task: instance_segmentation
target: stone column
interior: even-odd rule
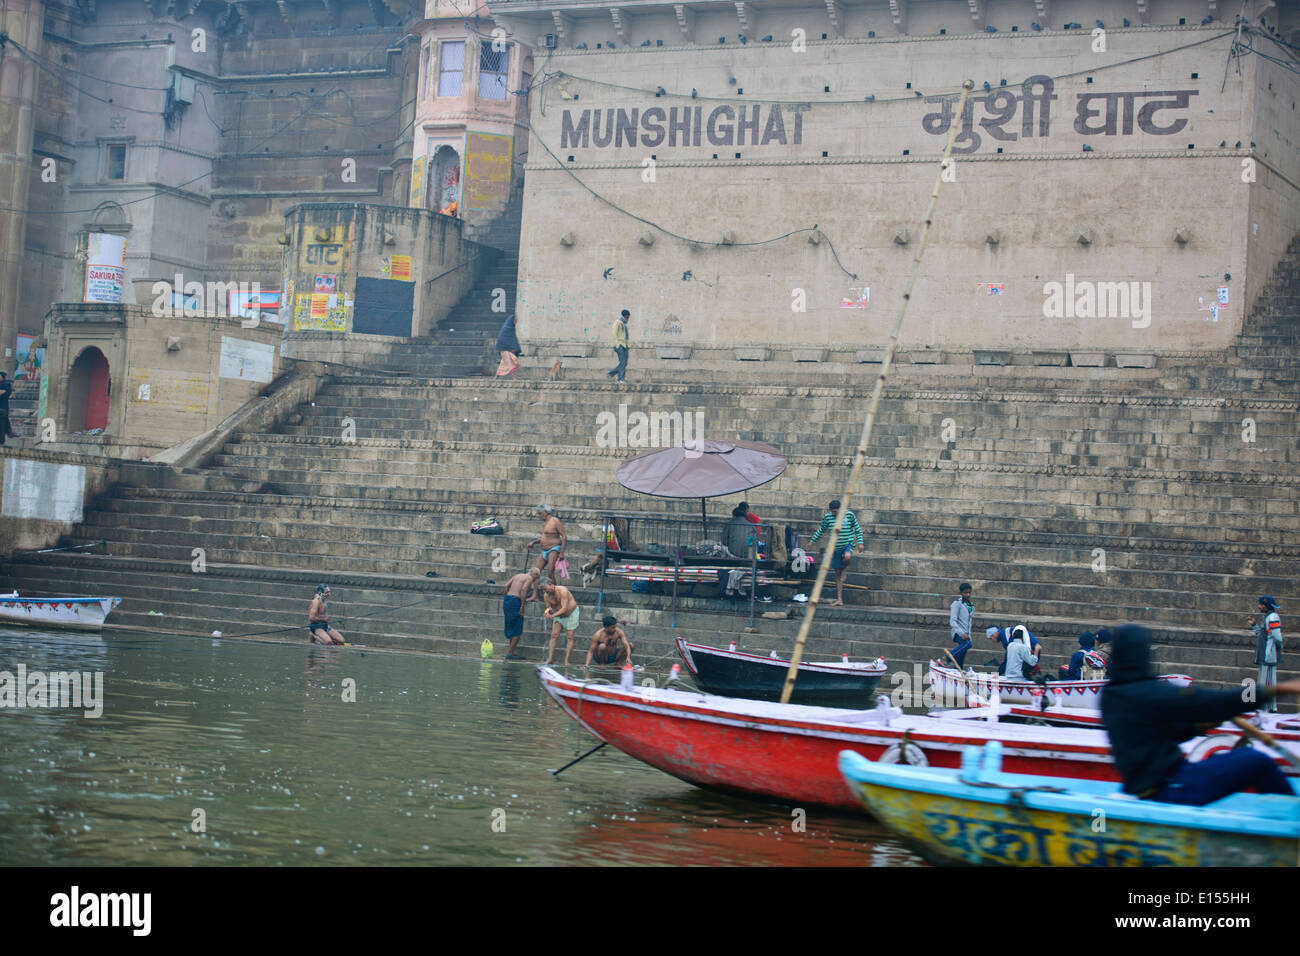
[[[29,178],[31,171],[35,102],[40,69],[30,57],[13,48],[15,42],[35,56],[44,56],[43,32],[45,11],[44,0],[0,0],[0,32],[7,36],[0,50],[0,360],[5,371],[12,371],[12,351],[16,344],[20,279],[25,245],[26,211],[29,199]]]

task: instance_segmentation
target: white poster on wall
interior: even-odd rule
[[[1,513],[6,517],[49,520],[72,524],[83,521],[83,503],[85,479],[85,466],[9,458],[5,462]]]
[[[273,345],[250,341],[223,335],[220,364],[220,377],[238,379],[260,383],[266,383],[272,381],[275,349]]]
[[[93,233],[88,236],[86,275],[84,301],[99,303],[121,303],[123,298],[124,281],[124,259],[125,237],[104,233]]]

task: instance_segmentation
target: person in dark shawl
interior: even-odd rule
[[[516,316],[512,313],[502,327],[498,335],[495,347],[501,354],[501,362],[495,375],[499,376],[505,376],[517,371],[520,365],[517,357],[521,350],[516,331]]]
[[[1181,687],[1156,679],[1150,657],[1151,634],[1144,627],[1129,624],[1114,631],[1109,681],[1101,695],[1101,715],[1124,791],[1145,800],[1201,806],[1252,786],[1261,793],[1293,795],[1292,789],[1271,756],[1250,746],[1238,747],[1199,762],[1188,762],[1178,744],[1229,718],[1251,710],[1281,694],[1300,693],[1300,681],[1283,682],[1271,687],[1255,688],[1255,695],[1247,700],[1241,688],[1222,690]]]

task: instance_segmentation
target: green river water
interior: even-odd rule
[[[549,772],[598,742],[562,712],[541,688],[534,664],[479,661],[412,654],[119,632],[97,636],[0,628],[0,671],[103,671],[104,702],[100,718],[69,709],[0,709],[0,863],[11,865],[375,865],[918,865],[920,860],[866,817],[808,808],[805,832],[794,832],[791,808],[705,792],[607,748],[555,778]],[[347,680],[355,681],[355,703],[343,700]]]

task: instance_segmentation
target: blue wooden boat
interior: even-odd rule
[[[1122,792],[1118,783],[1079,779],[1001,773],[1001,742],[994,741],[964,750],[961,770],[874,763],[847,749],[839,753],[839,769],[854,794],[871,815],[932,858],[947,862],[1030,866],[1295,866],[1300,845],[1300,799],[1285,796],[1238,793],[1201,808],[1140,800]]]

